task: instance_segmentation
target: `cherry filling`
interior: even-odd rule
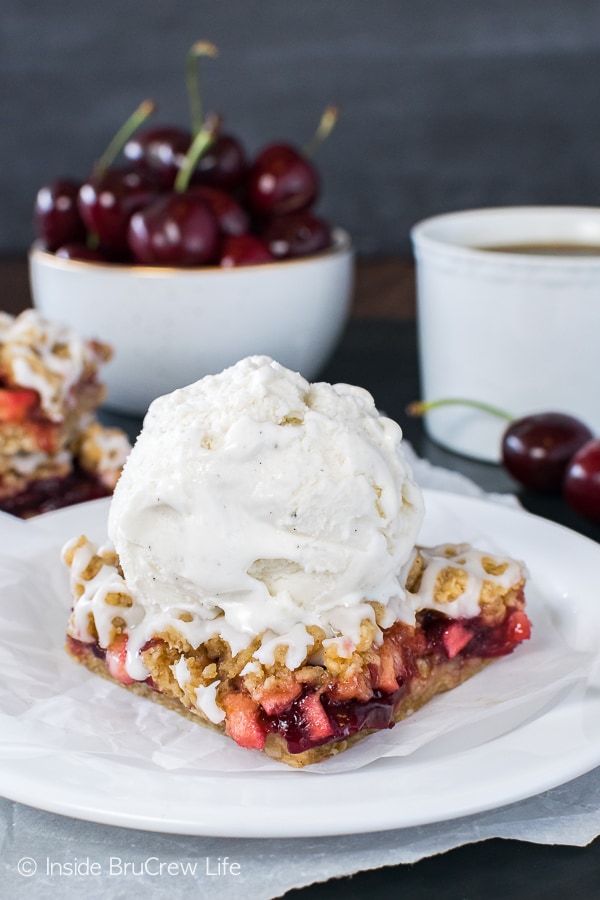
[[[480,617],[451,619],[436,611],[424,610],[417,615],[418,624],[427,641],[427,649],[436,653],[440,652],[450,658],[460,653],[463,658],[493,658],[510,654],[520,642],[530,637],[531,626],[525,612],[517,607],[507,607],[506,614],[502,622],[494,626],[486,625]]]
[[[285,712],[267,721],[265,730],[275,732],[285,739],[288,751],[292,753],[298,753],[327,742],[343,740],[363,730],[381,730],[393,727],[393,713],[395,705],[407,691],[407,684],[389,694],[376,690],[369,701],[352,700],[340,701],[331,701],[326,694],[320,696],[314,692],[309,692],[293,702]],[[317,703],[322,711],[315,714]],[[310,705],[306,702],[308,697],[313,701]],[[306,706],[311,708],[307,714]],[[326,721],[321,722],[321,715]]]
[[[415,629],[399,622],[386,632],[382,645],[378,648],[379,664],[370,665],[367,678],[372,690],[370,698],[363,701],[352,695],[352,687],[342,681],[318,690],[306,685],[283,709],[279,703],[281,691],[265,695],[264,706],[254,700],[241,684],[224,694],[223,705],[227,715],[227,732],[240,746],[262,750],[269,733],[274,733],[283,738],[290,753],[297,754],[331,741],[341,741],[363,731],[375,731],[393,727],[395,710],[402,698],[409,694],[414,680],[419,677],[419,662],[434,666],[457,657],[466,660],[472,658],[490,659],[511,653],[518,644],[530,637],[531,626],[522,606],[522,593],[517,593],[514,606],[507,607],[502,623],[490,626],[481,617],[452,619],[432,609],[419,612]],[[104,661],[113,677],[125,684],[133,683],[125,668],[127,634],[120,634],[106,652],[97,643],[85,644],[69,637],[68,642],[73,655],[83,657],[90,652]],[[145,681],[154,691],[161,691],[149,676]],[[267,714],[264,707],[278,710],[271,715]],[[151,641],[143,649],[156,642]]]
[[[96,478],[76,467],[69,475],[38,480],[14,496],[5,498],[0,501],[0,507],[3,511],[24,519],[83,502],[109,496],[112,492]]]
[[[100,646],[96,641],[93,645],[89,645],[94,656],[99,659],[105,660],[106,656],[106,650]],[[73,644],[78,643],[71,638],[69,638],[70,643]]]
[[[416,677],[418,657],[434,662],[459,656],[463,659],[475,658],[490,659],[511,653],[520,642],[530,637],[531,626],[524,611],[517,606],[507,608],[505,617],[500,624],[493,626],[487,625],[480,616],[475,618],[453,619],[434,611],[426,610],[418,614],[416,627],[410,638],[406,628],[402,626],[392,628],[384,641],[384,645],[401,641],[402,648],[395,655],[394,677],[396,688],[391,690],[375,689],[371,698],[365,701],[350,699],[338,701],[332,699],[326,691],[320,695],[315,692],[304,693],[276,716],[268,717],[260,710],[259,720],[265,732],[274,732],[284,738],[290,753],[299,753],[327,742],[342,740],[365,730],[380,730],[393,727],[395,709],[402,698],[409,693],[412,681]],[[371,671],[372,682],[377,683],[378,671]],[[390,656],[383,652],[382,661]]]
[[[131,684],[134,680],[128,674],[125,667],[127,636],[122,634],[108,649],[102,648],[97,641],[88,643],[78,640],[67,634],[67,644],[70,654],[82,660],[90,653],[96,658],[105,662],[112,676],[123,684]],[[143,682],[156,692],[160,693],[160,689],[149,675]]]

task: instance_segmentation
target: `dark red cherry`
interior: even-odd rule
[[[257,265],[272,262],[274,258],[265,243],[259,237],[249,234],[235,235],[225,238],[221,251],[220,266],[226,268],[248,265]]]
[[[267,217],[284,215],[309,208],[317,199],[320,188],[320,179],[315,165],[297,149],[288,144],[272,144],[263,149],[256,158],[251,167],[248,180],[248,197],[251,207],[257,214]]]
[[[588,441],[578,450],[569,463],[566,472],[564,483],[564,495],[569,506],[584,517],[596,522],[600,522],[600,439],[595,438]]]
[[[135,133],[126,143],[123,149],[123,154],[133,168],[154,178],[161,188],[170,190],[191,143],[191,136],[190,132],[174,126],[158,126]]]
[[[72,242],[63,245],[55,250],[55,255],[60,258],[74,260],[100,262],[110,262],[109,258],[100,249],[90,247],[83,243]]]
[[[323,250],[330,246],[332,242],[332,235],[330,225],[322,219],[308,212],[300,212],[273,219],[263,231],[262,236],[273,256],[278,259],[288,259],[301,257],[313,254]]]
[[[193,183],[204,184],[224,189],[230,190],[240,185],[247,172],[247,163],[245,151],[240,141],[233,135],[223,133],[217,135],[212,143],[202,155],[196,165],[192,178]]]
[[[33,223],[35,236],[41,240],[45,248],[52,252],[64,243],[73,241],[77,242],[85,240],[85,227],[80,216],[77,205],[77,199],[80,186],[80,182],[68,179],[59,179],[40,188],[35,198]]]
[[[78,199],[79,211],[89,233],[96,237],[100,248],[110,253],[120,254],[128,252],[127,235],[129,221],[134,212],[145,206],[157,196],[158,190],[154,181],[142,173],[126,169],[109,169],[97,178],[93,176],[81,186]]]
[[[566,469],[574,455],[593,435],[589,428],[575,417],[560,413],[543,413],[523,417],[512,422],[505,431],[502,442],[502,457],[505,468],[518,481],[529,488],[542,491],[561,491]]]
[[[250,225],[250,219],[248,214],[241,204],[230,194],[220,189],[203,185],[193,185],[188,189],[188,193],[192,193],[202,198],[212,210],[218,222],[220,230],[223,235],[242,235],[248,232]]]
[[[217,221],[212,211],[203,199],[191,193],[172,193],[160,197],[133,215],[129,224],[128,241],[132,254],[137,262],[149,265],[185,266],[199,266],[215,262],[218,257],[220,237]]]

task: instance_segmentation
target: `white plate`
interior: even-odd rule
[[[233,837],[292,837],[358,833],[433,823],[502,806],[566,782],[600,764],[600,692],[591,680],[552,700],[542,713],[505,725],[506,734],[482,721],[467,733],[455,733],[434,742],[411,756],[381,760],[353,772],[328,775],[292,771],[243,773],[225,775],[177,773],[147,765],[117,764],[92,751],[76,754],[47,747],[31,738],[31,730],[0,750],[0,794],[38,808],[96,822],[162,832]],[[526,560],[532,582],[548,604],[553,619],[562,626],[572,647],[596,653],[600,643],[600,605],[597,597],[600,545],[545,520],[497,504],[426,490],[427,517],[422,538],[425,543],[485,539],[510,554]],[[35,532],[41,530],[58,542],[84,531],[99,540],[105,539],[106,501],[100,501],[46,515],[26,525],[0,518],[0,541],[36,566]],[[31,618],[22,636],[26,648],[28,627],[33,635],[37,623]],[[10,602],[10,592],[3,591],[0,607]],[[27,676],[27,659],[23,658],[23,673]]]

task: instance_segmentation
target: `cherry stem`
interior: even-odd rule
[[[202,127],[193,140],[175,179],[174,186],[175,193],[184,193],[188,188],[191,176],[198,161],[214,140],[220,128],[221,120],[219,116],[215,114],[210,114],[206,119]]]
[[[116,133],[104,151],[95,164],[93,170],[94,177],[99,178],[103,176],[131,136],[155,110],[155,103],[151,100],[144,100],[136,109]]]
[[[201,94],[199,84],[199,61],[201,57],[209,57],[214,58],[218,56],[218,48],[212,43],[208,41],[199,41],[194,43],[188,52],[186,62],[186,79],[191,119],[192,133],[194,137],[202,130],[203,123]]]
[[[318,126],[312,138],[305,146],[303,151],[305,156],[312,157],[323,142],[329,135],[333,129],[339,117],[339,106],[331,105],[326,107],[322,115]]]
[[[406,412],[409,416],[416,417],[422,416],[434,409],[451,405],[460,405],[470,407],[490,414],[508,421],[513,421],[514,417],[506,411],[484,402],[468,398],[443,398],[430,401],[415,401],[409,404],[406,408]]]

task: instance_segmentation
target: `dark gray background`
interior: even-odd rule
[[[326,187],[320,211],[350,229],[362,254],[408,253],[410,226],[420,218],[445,210],[497,204],[556,203],[596,205],[600,196],[600,1],[586,0],[298,0],[3,0],[0,46],[0,255],[21,254],[31,241],[31,206],[38,186],[60,175],[84,176],[119,125],[142,99],[150,96],[160,105],[155,121],[185,124],[188,113],[183,64],[188,47],[199,38],[210,39],[220,47],[220,59],[206,61],[203,67],[204,106],[222,111],[230,129],[242,136],[251,152],[275,137],[302,143],[311,135],[324,107],[333,101],[342,107],[342,119],[318,157]]]

